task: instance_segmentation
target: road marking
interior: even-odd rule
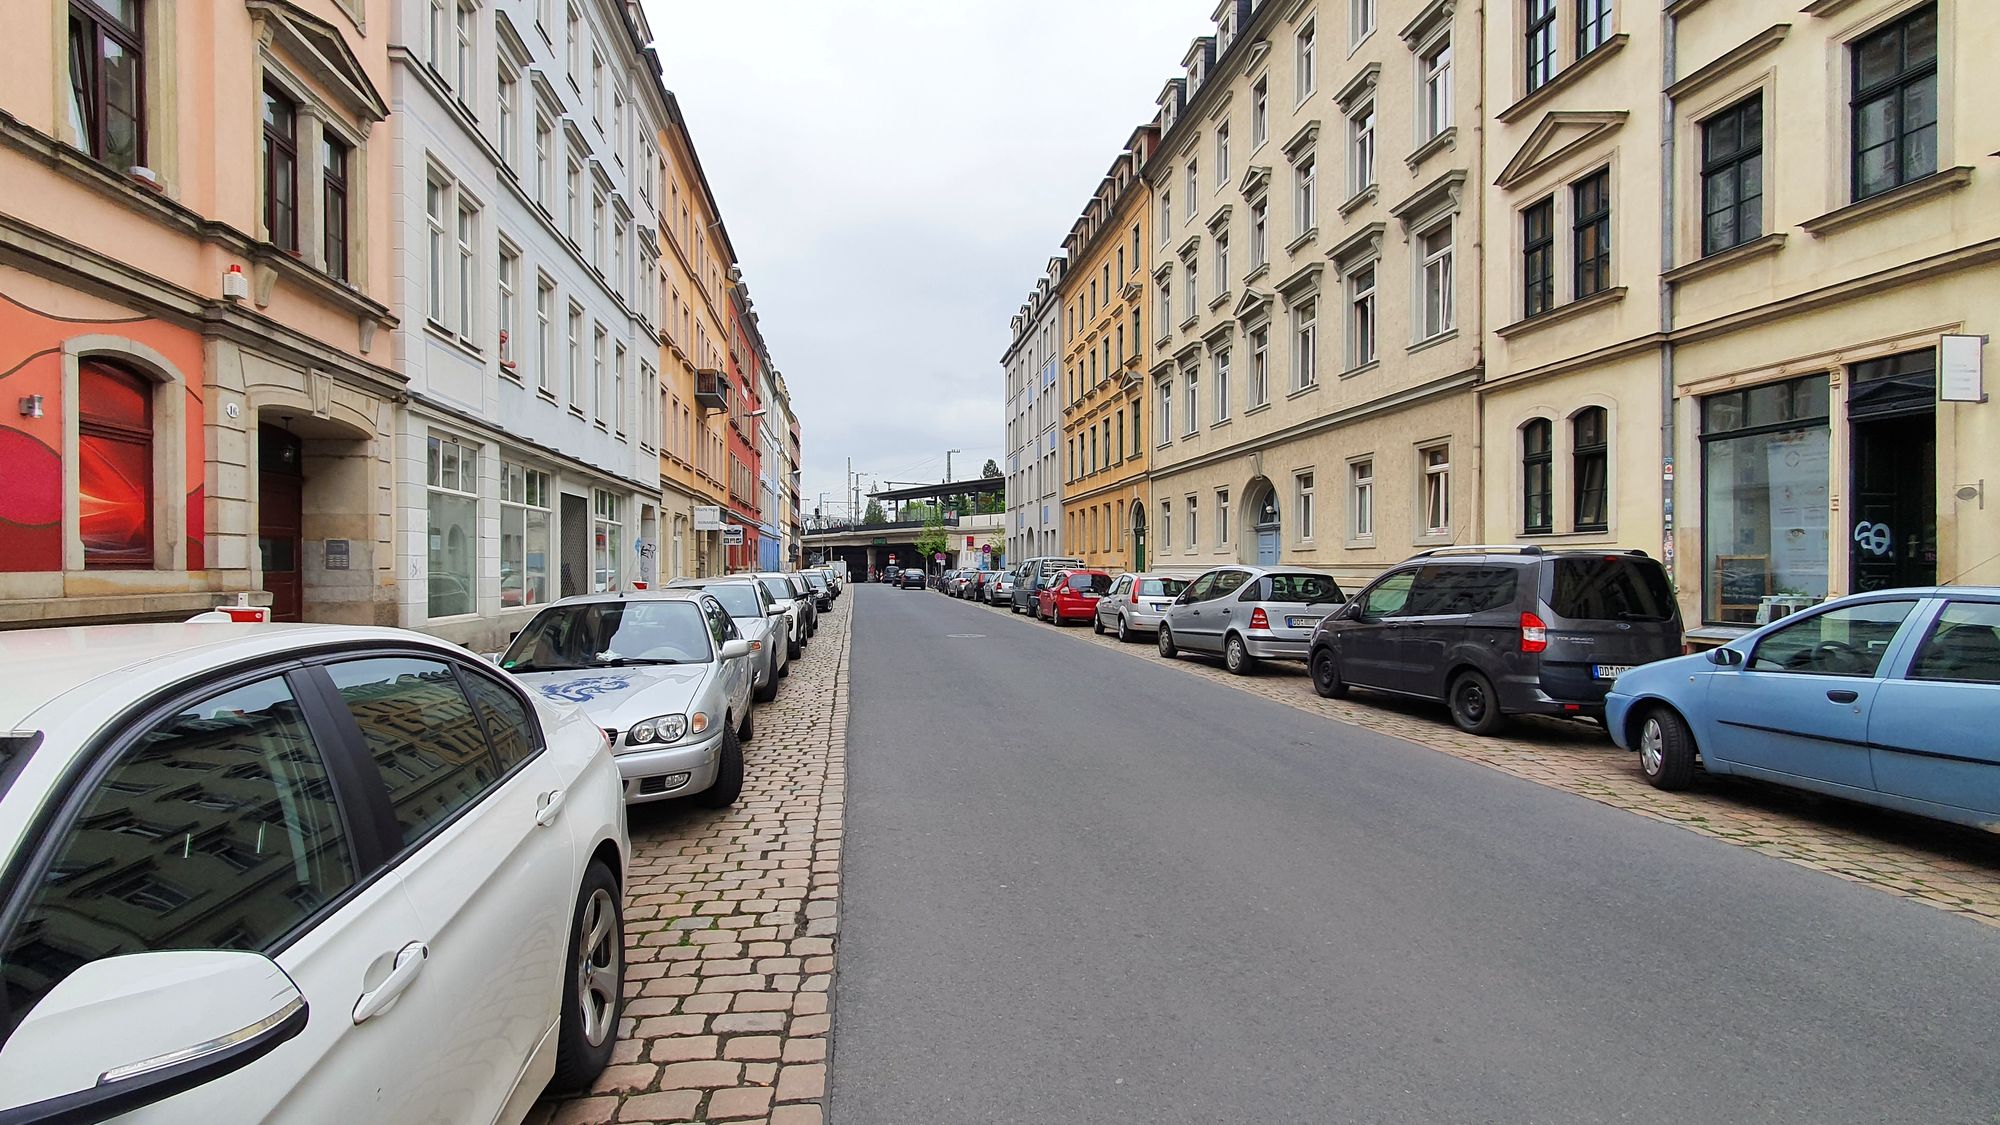
[[[982,639],[986,637],[986,634],[968,633],[962,633],[960,634],[948,634],[946,639]]]

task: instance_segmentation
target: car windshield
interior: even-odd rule
[[[758,578],[765,587],[770,596],[781,601],[793,600],[796,596],[796,592],[789,582],[783,578]]]
[[[823,576],[808,573],[804,577],[808,584],[816,591],[826,588],[826,581]]]
[[[537,615],[516,639],[501,659],[502,668],[522,673],[655,664],[704,663],[713,658],[706,619],[695,601],[677,600],[623,600],[550,607]]]
[[[1676,608],[1673,594],[1662,568],[1652,560],[1628,556],[1560,558],[1554,561],[1554,589],[1549,603],[1556,616],[1574,620],[1672,621]]]
[[[730,614],[732,618],[740,620],[761,618],[763,611],[763,605],[754,587],[742,582],[728,582],[695,587],[704,590],[716,598]]]
[[[1311,574],[1281,574],[1269,575],[1271,586],[1270,601],[1312,604],[1323,603],[1338,603],[1343,601],[1343,596],[1336,582],[1328,576]]]
[[[1167,578],[1148,578],[1140,581],[1137,593],[1142,596],[1159,597],[1176,597],[1186,588],[1187,582],[1181,579]]]
[[[1109,590],[1111,583],[1109,576],[1102,574],[1071,574],[1068,583],[1071,589],[1079,592],[1101,594]]]

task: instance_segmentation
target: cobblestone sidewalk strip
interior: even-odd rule
[[[1184,655],[1170,664],[1179,670],[1339,722],[1391,735],[1528,780],[1665,822],[2000,927],[2000,837],[1934,821],[1746,781],[1698,774],[1696,787],[1679,793],[1656,790],[1642,779],[1635,755],[1621,752],[1595,724],[1517,717],[1505,737],[1478,737],[1456,730],[1442,709],[1358,692],[1346,700],[1323,699],[1315,693],[1302,664],[1267,663],[1251,676],[1232,676],[1216,661]],[[1121,644],[1115,637],[1073,627],[1064,631],[1087,643],[1162,663],[1152,643]]]
[[[756,734],[746,745],[744,793],[730,810],[683,809],[680,802],[633,807],[630,824],[634,854],[626,897],[626,1001],[613,1060],[589,1095],[537,1105],[528,1125],[601,1125],[605,1123],[729,1122],[733,1125],[819,1125],[823,1117],[843,827],[850,595],[821,615],[819,632],[784,680],[776,701],[756,709]]]

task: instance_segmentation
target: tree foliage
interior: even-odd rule
[[[985,462],[982,472],[982,477],[986,479],[1000,478],[1003,474],[996,460],[989,458]]]
[[[862,521],[864,526],[876,526],[888,522],[881,504],[878,500],[870,499],[867,504]]]
[[[928,563],[936,554],[945,550],[950,541],[946,531],[942,512],[938,505],[926,505],[923,530],[915,539],[915,544],[923,562]]]

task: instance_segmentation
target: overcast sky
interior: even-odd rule
[[[1154,100],[1196,36],[1207,33],[1214,0],[644,0],[669,88],[676,92],[740,260],[765,337],[801,421],[805,463],[802,508],[809,515],[824,490],[830,515],[839,508],[847,457],[876,482],[942,480],[949,448],[954,478],[975,477],[988,457],[1004,464],[1003,374],[998,360],[1009,341],[1009,321],[1132,130],[1155,113]]]

